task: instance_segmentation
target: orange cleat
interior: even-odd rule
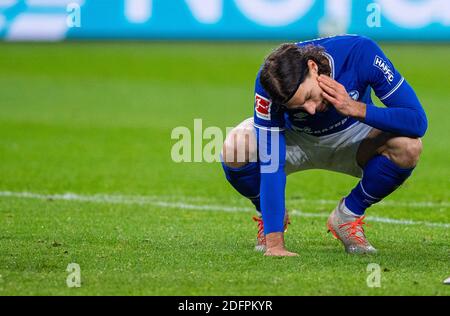
[[[368,254],[373,254],[378,251],[367,241],[363,227],[366,223],[363,221],[365,216],[360,217],[346,214],[342,210],[343,199],[336,208],[332,212],[327,222],[328,231],[332,233],[334,237],[342,242],[347,253]]]

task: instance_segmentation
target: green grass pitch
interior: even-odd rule
[[[416,90],[429,116],[429,129],[424,141],[424,153],[411,179],[383,203],[368,210],[367,236],[380,252],[373,256],[351,256],[326,232],[325,219],[336,202],[352,188],[358,179],[324,171],[309,171],[288,177],[287,206],[297,211],[286,236],[288,248],[301,254],[298,258],[269,259],[253,251],[256,231],[251,204],[236,193],[225,180],[219,163],[198,163],[176,164],[170,158],[172,128],[179,126],[193,127],[193,119],[202,117],[204,126],[232,127],[251,115],[254,76],[264,57],[276,43],[95,43],[32,44],[0,44],[0,295],[406,295],[450,295],[450,287],[441,283],[450,273],[450,178],[448,138],[450,134],[449,45],[382,45],[386,53]],[[68,263],[79,263],[81,270],[81,288],[67,288]],[[381,268],[381,288],[367,287],[367,265],[376,262]],[[74,193],[60,198],[48,195]]]

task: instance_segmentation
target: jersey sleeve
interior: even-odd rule
[[[359,47],[360,57],[358,61],[358,77],[367,85],[371,86],[379,100],[387,107],[385,108],[378,107],[371,103],[367,105],[365,123],[371,126],[384,131],[404,136],[415,137],[421,137],[425,134],[428,124],[425,112],[417,96],[412,88],[405,79],[398,71],[377,44],[373,41],[367,38],[361,37],[361,41]]]
[[[394,94],[404,82],[404,78],[398,71],[377,44],[369,38],[361,37],[359,46],[360,58],[359,77],[367,84],[371,86],[380,101],[384,101]]]
[[[255,84],[254,99],[254,121],[255,127],[264,129],[273,130],[284,130],[285,121],[284,117],[284,113],[282,109],[279,105],[273,103],[269,96],[265,91],[261,85],[259,80],[260,76],[260,73],[258,73]]]
[[[273,103],[260,84],[258,74],[255,85],[254,118],[254,123],[257,134],[258,146],[258,155],[260,166],[260,196],[261,210],[264,223],[264,233],[284,232],[285,198],[286,176],[284,169],[286,150],[284,130],[285,120],[282,108]]]
[[[266,130],[256,127],[258,143],[258,152],[260,164],[260,202],[265,234],[284,231],[285,201],[286,175],[284,168],[286,151],[285,136],[283,131]]]

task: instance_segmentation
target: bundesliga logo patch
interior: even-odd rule
[[[270,120],[270,111],[272,102],[268,99],[256,93],[255,96],[255,109],[257,117],[266,120]]]
[[[389,84],[393,82],[394,78],[394,74],[385,60],[378,56],[375,56],[375,59],[373,65],[378,68],[382,71],[385,77]]]

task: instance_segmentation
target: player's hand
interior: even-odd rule
[[[366,104],[358,102],[352,99],[347,92],[344,86],[335,80],[329,77],[321,74],[318,78],[319,86],[323,90],[322,95],[325,99],[329,101],[337,110],[341,115],[353,117],[359,119],[364,119],[366,111]]]
[[[288,251],[283,247],[279,248],[273,248],[267,249],[264,255],[265,256],[270,256],[283,257],[287,256],[291,257],[292,256],[298,256],[298,254],[296,253],[290,252]]]
[[[296,253],[290,252],[285,249],[284,242],[284,233],[282,232],[277,232],[273,233],[270,233],[266,235],[266,245],[267,249],[265,253],[265,256],[277,256],[281,257],[288,256],[298,256],[298,254]]]

